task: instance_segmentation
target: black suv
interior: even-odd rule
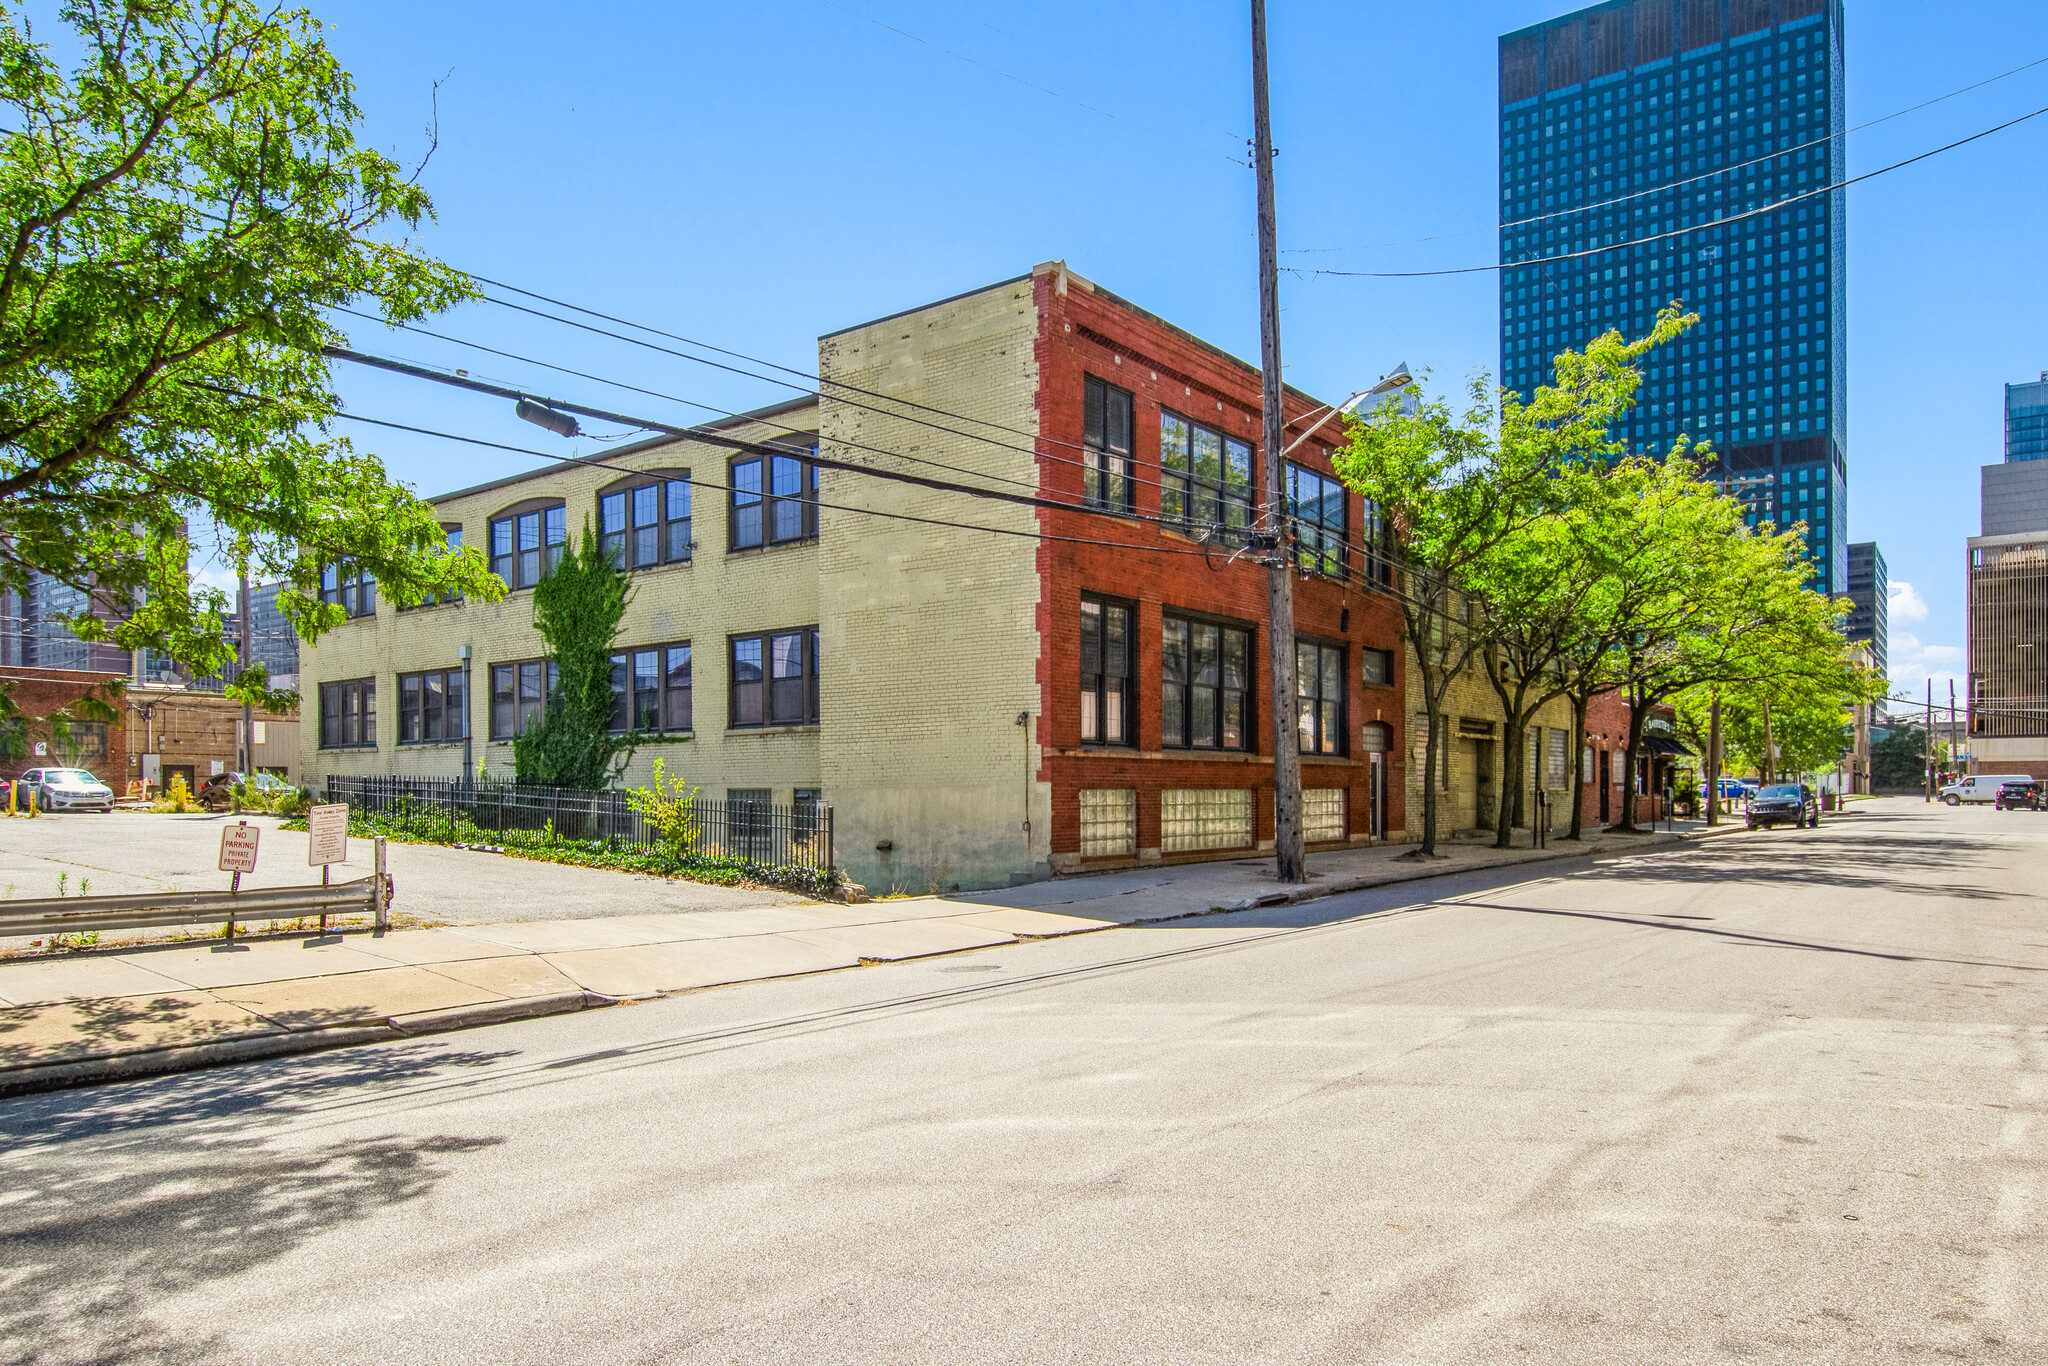
[[[2036,811],[2042,810],[2044,805],[2044,784],[2039,780],[2031,778],[2015,778],[2001,783],[1994,797],[1994,808],[2000,810],[2026,809]]]
[[[1796,828],[1817,827],[1820,822],[1820,810],[1818,798],[1813,789],[1804,784],[1773,784],[1762,787],[1750,798],[1747,811],[1747,827],[1752,830],[1762,826],[1790,823]]]

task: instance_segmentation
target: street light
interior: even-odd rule
[[[1324,405],[1321,417],[1306,429],[1281,452],[1283,459],[1336,416],[1353,412],[1366,399],[1395,392],[1415,381],[1405,361],[1396,366],[1392,372],[1370,388],[1356,393],[1337,406]]]

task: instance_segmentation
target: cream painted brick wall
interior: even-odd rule
[[[1050,829],[1050,787],[1037,781],[1039,543],[1033,539],[885,520],[855,512],[826,510],[820,544],[824,675],[821,775],[834,801],[839,861],[874,891],[996,886],[1047,873]],[[827,379],[998,424],[1009,432],[980,429],[1003,445],[959,436],[827,398],[820,407],[823,451],[836,458],[978,482],[835,443],[854,442],[1036,487],[1037,310],[1027,278],[827,337],[820,343],[820,371]],[[1026,532],[1037,530],[1031,509],[827,471],[822,501]]]
[[[1500,749],[1505,728],[1504,713],[1498,697],[1476,664],[1453,682],[1440,711],[1448,720],[1439,740],[1453,752],[1450,789],[1438,791],[1439,835],[1477,828],[1493,829],[1496,817],[1491,802],[1498,799],[1502,769]],[[1411,650],[1403,648],[1407,695],[1413,705],[1406,721],[1407,757],[1407,838],[1420,841],[1422,834],[1424,747],[1428,736],[1424,720],[1422,679]],[[1470,790],[1467,771],[1455,759],[1458,750],[1467,744],[1486,748],[1494,781],[1483,793]],[[1532,725],[1569,731],[1572,724],[1569,702],[1557,698],[1540,709]],[[1461,741],[1456,733],[1461,716],[1493,723],[1494,734],[1491,740]],[[1552,826],[1559,831],[1569,826],[1569,788],[1552,810]],[[1570,778],[1577,776],[1577,754],[1568,754]],[[1510,777],[1522,776],[1522,767],[1512,767]],[[1526,752],[1514,762],[1526,767]],[[1525,820],[1531,815],[1525,803]]]
[[[728,636],[819,623],[818,546],[812,543],[727,554],[726,495],[700,486],[693,493],[692,562],[637,571],[618,638],[621,649],[689,641],[693,647],[693,740],[646,745],[635,753],[623,776],[629,785],[649,782],[654,758],[716,799],[729,788],[770,788],[786,804],[796,789],[820,787],[818,728],[728,731]],[[459,666],[459,647],[468,642],[473,652],[471,724],[476,762],[494,775],[512,775],[510,743],[489,741],[489,666],[540,657],[544,649],[532,620],[532,593],[519,591],[494,604],[461,602],[401,613],[381,600],[376,615],[347,623],[302,651],[302,770],[316,790],[328,774],[460,777],[461,743],[397,746],[397,674]],[[513,504],[540,497],[564,498],[572,537],[580,537],[584,518],[596,525],[598,489],[636,470],[682,469],[708,484],[726,484],[729,450],[685,439],[624,453],[601,469],[585,465],[550,466],[522,480],[434,500],[444,522],[462,524],[465,544],[488,551],[489,519]],[[319,683],[370,676],[377,677],[377,749],[320,750],[318,715]],[[722,431],[741,440],[771,440],[817,428],[815,404]]]

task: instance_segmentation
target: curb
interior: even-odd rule
[[[390,1018],[379,1024],[341,1026],[142,1051],[114,1056],[28,1066],[0,1073],[0,1099],[119,1081],[174,1074],[213,1067],[374,1043],[395,1042],[428,1034],[578,1011],[590,1006],[609,1004],[609,999],[575,992],[514,999]]]
[[[1269,892],[1212,907],[1207,914],[1238,912],[1284,905],[1295,905],[1328,897],[1438,877],[1493,870],[1566,859],[1602,857],[1644,849],[1664,848],[1738,830],[1740,826],[1721,826],[1693,832],[1652,834],[1628,851],[1572,849],[1534,851],[1521,858],[1484,861],[1453,868],[1419,867],[1390,876],[1358,876],[1299,887],[1291,890]],[[1179,915],[1165,920],[1187,918]],[[1166,923],[1162,921],[1133,923]]]
[[[512,999],[391,1017],[375,1025],[348,1025],[149,1050],[122,1055],[29,1066],[0,1072],[0,1099],[373,1043],[401,1041],[430,1034],[567,1013],[620,1003],[618,999],[579,991]],[[1521,858],[1486,861],[1454,868],[1417,867],[1390,877],[1354,877],[1243,898],[1196,912],[1128,924],[1158,924],[1191,917],[1302,903],[1354,892],[1439,877],[1575,858],[1599,857],[1615,851],[1545,850]],[[1732,825],[1679,834],[1652,834],[1635,849],[1667,848],[1719,834],[1734,833],[1743,827]],[[1044,936],[1019,935],[1019,940],[1039,940]]]

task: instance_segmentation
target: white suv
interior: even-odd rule
[[[1949,806],[1958,806],[1964,803],[1991,803],[1996,800],[2000,787],[2007,781],[2028,779],[2030,775],[2014,774],[1982,774],[1967,776],[1939,791],[1940,798]]]

